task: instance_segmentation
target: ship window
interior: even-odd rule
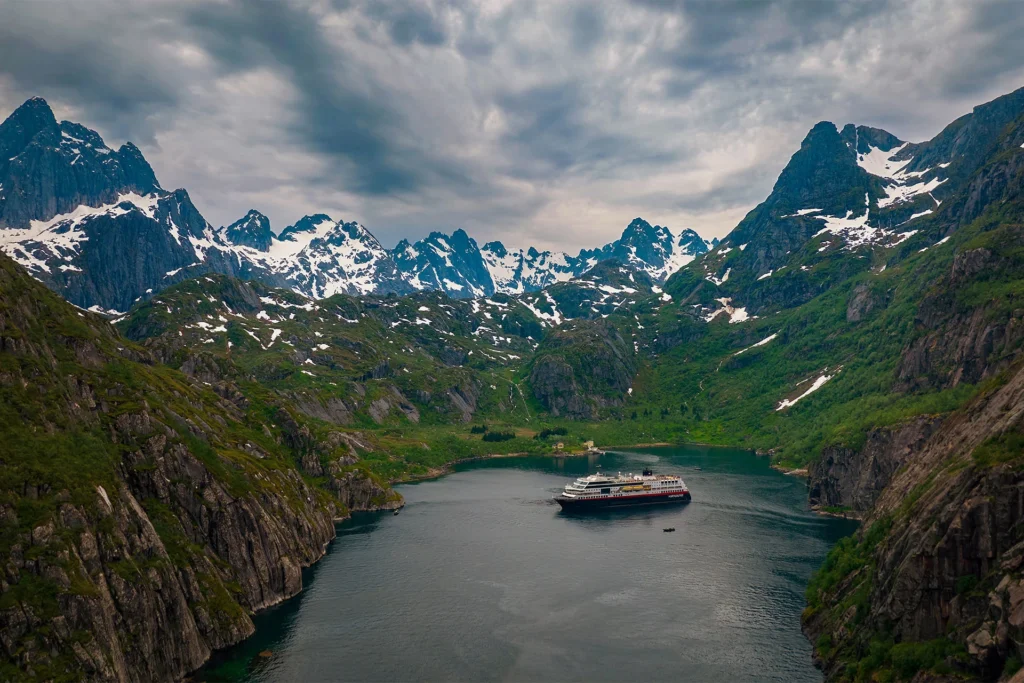
[[[606,494],[610,493],[611,489],[609,488],[602,488],[601,491],[602,494]]]

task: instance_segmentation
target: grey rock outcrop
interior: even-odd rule
[[[821,457],[809,466],[809,500],[812,506],[848,508],[857,514],[868,511],[897,471],[929,438],[942,421],[938,418],[921,416],[903,424],[872,430],[868,433],[864,444],[858,448],[831,446],[824,448]]]
[[[97,134],[75,123],[57,122],[48,104],[42,98],[33,98],[27,101],[0,125],[0,229],[7,227],[24,228],[33,220],[48,220],[59,214],[69,213],[80,205],[97,206],[114,202],[120,194],[131,192],[143,195],[160,189],[154,173],[137,148],[129,142],[116,150],[109,149]]]

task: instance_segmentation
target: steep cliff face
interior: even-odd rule
[[[0,229],[7,227],[27,228],[32,220],[48,220],[57,215],[70,212],[82,205],[97,206],[114,202],[120,194],[128,192],[144,195],[160,189],[153,171],[135,146],[128,142],[117,150],[110,149],[95,132],[71,122],[57,122],[47,103],[42,98],[31,98],[0,124]]]
[[[1019,258],[1009,258],[985,246],[979,246],[956,253],[950,274],[936,287],[936,293],[926,298],[919,308],[915,324],[928,332],[922,335],[903,352],[897,371],[897,390],[912,390],[954,387],[961,383],[976,383],[1005,369],[1015,362],[1024,347],[1024,309],[1014,305],[1012,298],[986,297],[978,301],[979,290],[988,283],[1015,279],[1020,267]],[[1012,226],[1001,231],[1010,244],[1018,243],[1024,236],[1024,227]]]
[[[1005,383],[944,420],[931,436],[906,459],[865,519],[864,530],[856,541],[840,544],[810,586],[804,625],[829,680],[850,680],[879,671],[912,673],[918,668],[952,672],[994,681],[1006,667],[1018,666],[1024,642],[1024,539],[1021,529],[1024,512],[1024,369],[1017,367]],[[910,653],[917,658],[909,664],[905,658]]]
[[[903,424],[872,430],[867,435],[863,447],[831,446],[824,448],[820,458],[809,467],[809,500],[812,506],[820,508],[845,508],[854,513],[863,513],[869,510],[879,495],[902,465],[926,442],[942,421],[936,417],[922,416]]]
[[[202,664],[213,649],[233,644],[253,632],[252,613],[296,594],[302,587],[301,568],[317,561],[334,535],[334,520],[351,509],[395,505],[398,497],[357,467],[358,451],[342,436],[324,441],[310,437],[307,449],[290,435],[303,426],[280,419],[262,422],[228,386],[209,388],[155,362],[146,352],[121,338],[104,320],[66,304],[0,255],[0,554],[4,559],[0,575],[0,679],[177,680]],[[319,488],[302,476],[301,458],[308,449],[326,471],[327,485]]]

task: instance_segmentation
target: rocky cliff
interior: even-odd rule
[[[534,395],[553,415],[574,418],[587,418],[595,416],[600,408],[621,405],[636,372],[637,360],[634,352],[617,329],[603,320],[595,321],[579,321],[556,329],[547,335],[532,364],[529,377]]]
[[[836,445],[824,447],[820,458],[809,467],[809,502],[815,508],[841,508],[857,515],[868,511],[895,474],[904,464],[928,439],[942,422],[939,417],[921,416],[903,424],[874,429],[868,432],[863,445],[858,448]]]
[[[209,387],[156,363],[146,351],[121,338],[105,321],[61,301],[0,255],[0,554],[5,558],[0,577],[0,678],[7,680],[85,678],[108,681],[176,681],[201,665],[213,650],[239,641],[253,632],[252,613],[296,594],[302,587],[301,569],[320,558],[334,534],[334,520],[352,509],[395,505],[397,497],[357,467],[361,442],[342,435],[320,441],[312,435],[287,414],[268,421],[247,410],[245,399],[220,387]],[[326,486],[317,486],[305,475],[326,477]],[[310,473],[302,465],[315,453]]]
[[[45,221],[57,215],[71,212],[81,205],[94,206],[116,202],[119,195],[129,192],[144,195],[160,189],[154,173],[137,148],[129,142],[116,150],[109,148],[95,132],[72,122],[57,122],[47,103],[40,98],[31,98],[16,110],[0,126],[0,229],[8,227],[27,228],[32,220]]]
[[[1024,456],[1024,370],[1018,367],[1005,381],[947,419],[903,463],[866,518],[859,538],[839,545],[810,586],[804,625],[829,680],[861,680],[882,670],[899,675],[925,669],[992,681],[1019,666],[1024,639],[1024,537],[1024,475],[1019,467]]]

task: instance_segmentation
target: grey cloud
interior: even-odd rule
[[[215,55],[226,69],[244,70],[259,65],[283,69],[300,94],[295,120],[282,124],[288,132],[297,136],[311,154],[331,156],[343,164],[338,170],[342,180],[353,191],[373,195],[415,190],[426,182],[424,176],[433,172],[452,182],[464,181],[466,176],[443,159],[424,159],[422,150],[400,144],[405,124],[403,113],[389,106],[390,93],[362,80],[353,70],[343,52],[328,40],[321,25],[309,9],[286,3],[236,3],[205,4],[193,7],[185,18],[206,50]]]
[[[970,27],[980,35],[980,43],[973,50],[961,52],[951,55],[948,72],[942,75],[940,82],[944,93],[951,96],[965,97],[983,91],[986,85],[995,78],[1008,73],[1019,72],[1024,60],[1024,12],[1024,7],[1016,0],[1001,0],[994,2],[978,5]]]
[[[414,42],[435,46],[444,44],[447,39],[447,33],[443,23],[436,17],[433,9],[422,5],[392,1],[374,0],[366,4],[365,8],[367,15],[383,23],[392,39],[398,45],[408,45]]]
[[[146,3],[50,1],[4,3],[0,9],[0,110],[10,111],[28,96],[38,95],[108,137],[138,142],[165,184],[186,186],[212,223],[229,223],[255,203],[280,227],[313,210],[363,220],[385,242],[420,236],[429,229],[469,228],[480,242],[499,237],[508,243],[576,249],[613,238],[635,214],[679,229],[691,220],[707,234],[721,236],[732,227],[723,216],[738,216],[761,201],[809,127],[820,119],[880,126],[905,139],[921,140],[978,103],[1024,84],[1024,16],[1016,0],[713,1],[699,0],[541,3],[420,0],[152,0]]]
[[[582,84],[575,82],[562,82],[499,94],[497,101],[510,122],[510,129],[503,139],[509,158],[516,161],[509,165],[510,172],[521,178],[542,178],[563,172],[573,167],[584,167],[588,173],[602,172],[609,164],[621,168],[638,164],[666,164],[676,159],[671,152],[653,145],[639,136],[631,135],[623,131],[608,130],[586,121],[587,111],[599,105],[595,96],[588,94]]]
[[[182,99],[181,76],[174,68],[164,68],[158,64],[160,56],[146,49],[144,37],[121,29],[112,19],[117,15],[125,25],[144,26],[149,23],[146,16],[131,6],[116,7],[108,3],[97,3],[88,8],[83,3],[56,8],[52,2],[20,2],[8,4],[0,14],[0,72],[8,77],[17,89],[26,93],[43,95],[80,107],[89,113],[92,126],[102,126],[118,138],[133,137],[141,143],[151,142],[154,135],[146,120],[157,112],[176,109]],[[126,58],[126,53],[135,54],[134,58]]]
[[[572,9],[569,14],[570,34],[574,48],[580,53],[588,53],[603,39],[605,32],[605,20],[598,4],[585,4]]]

